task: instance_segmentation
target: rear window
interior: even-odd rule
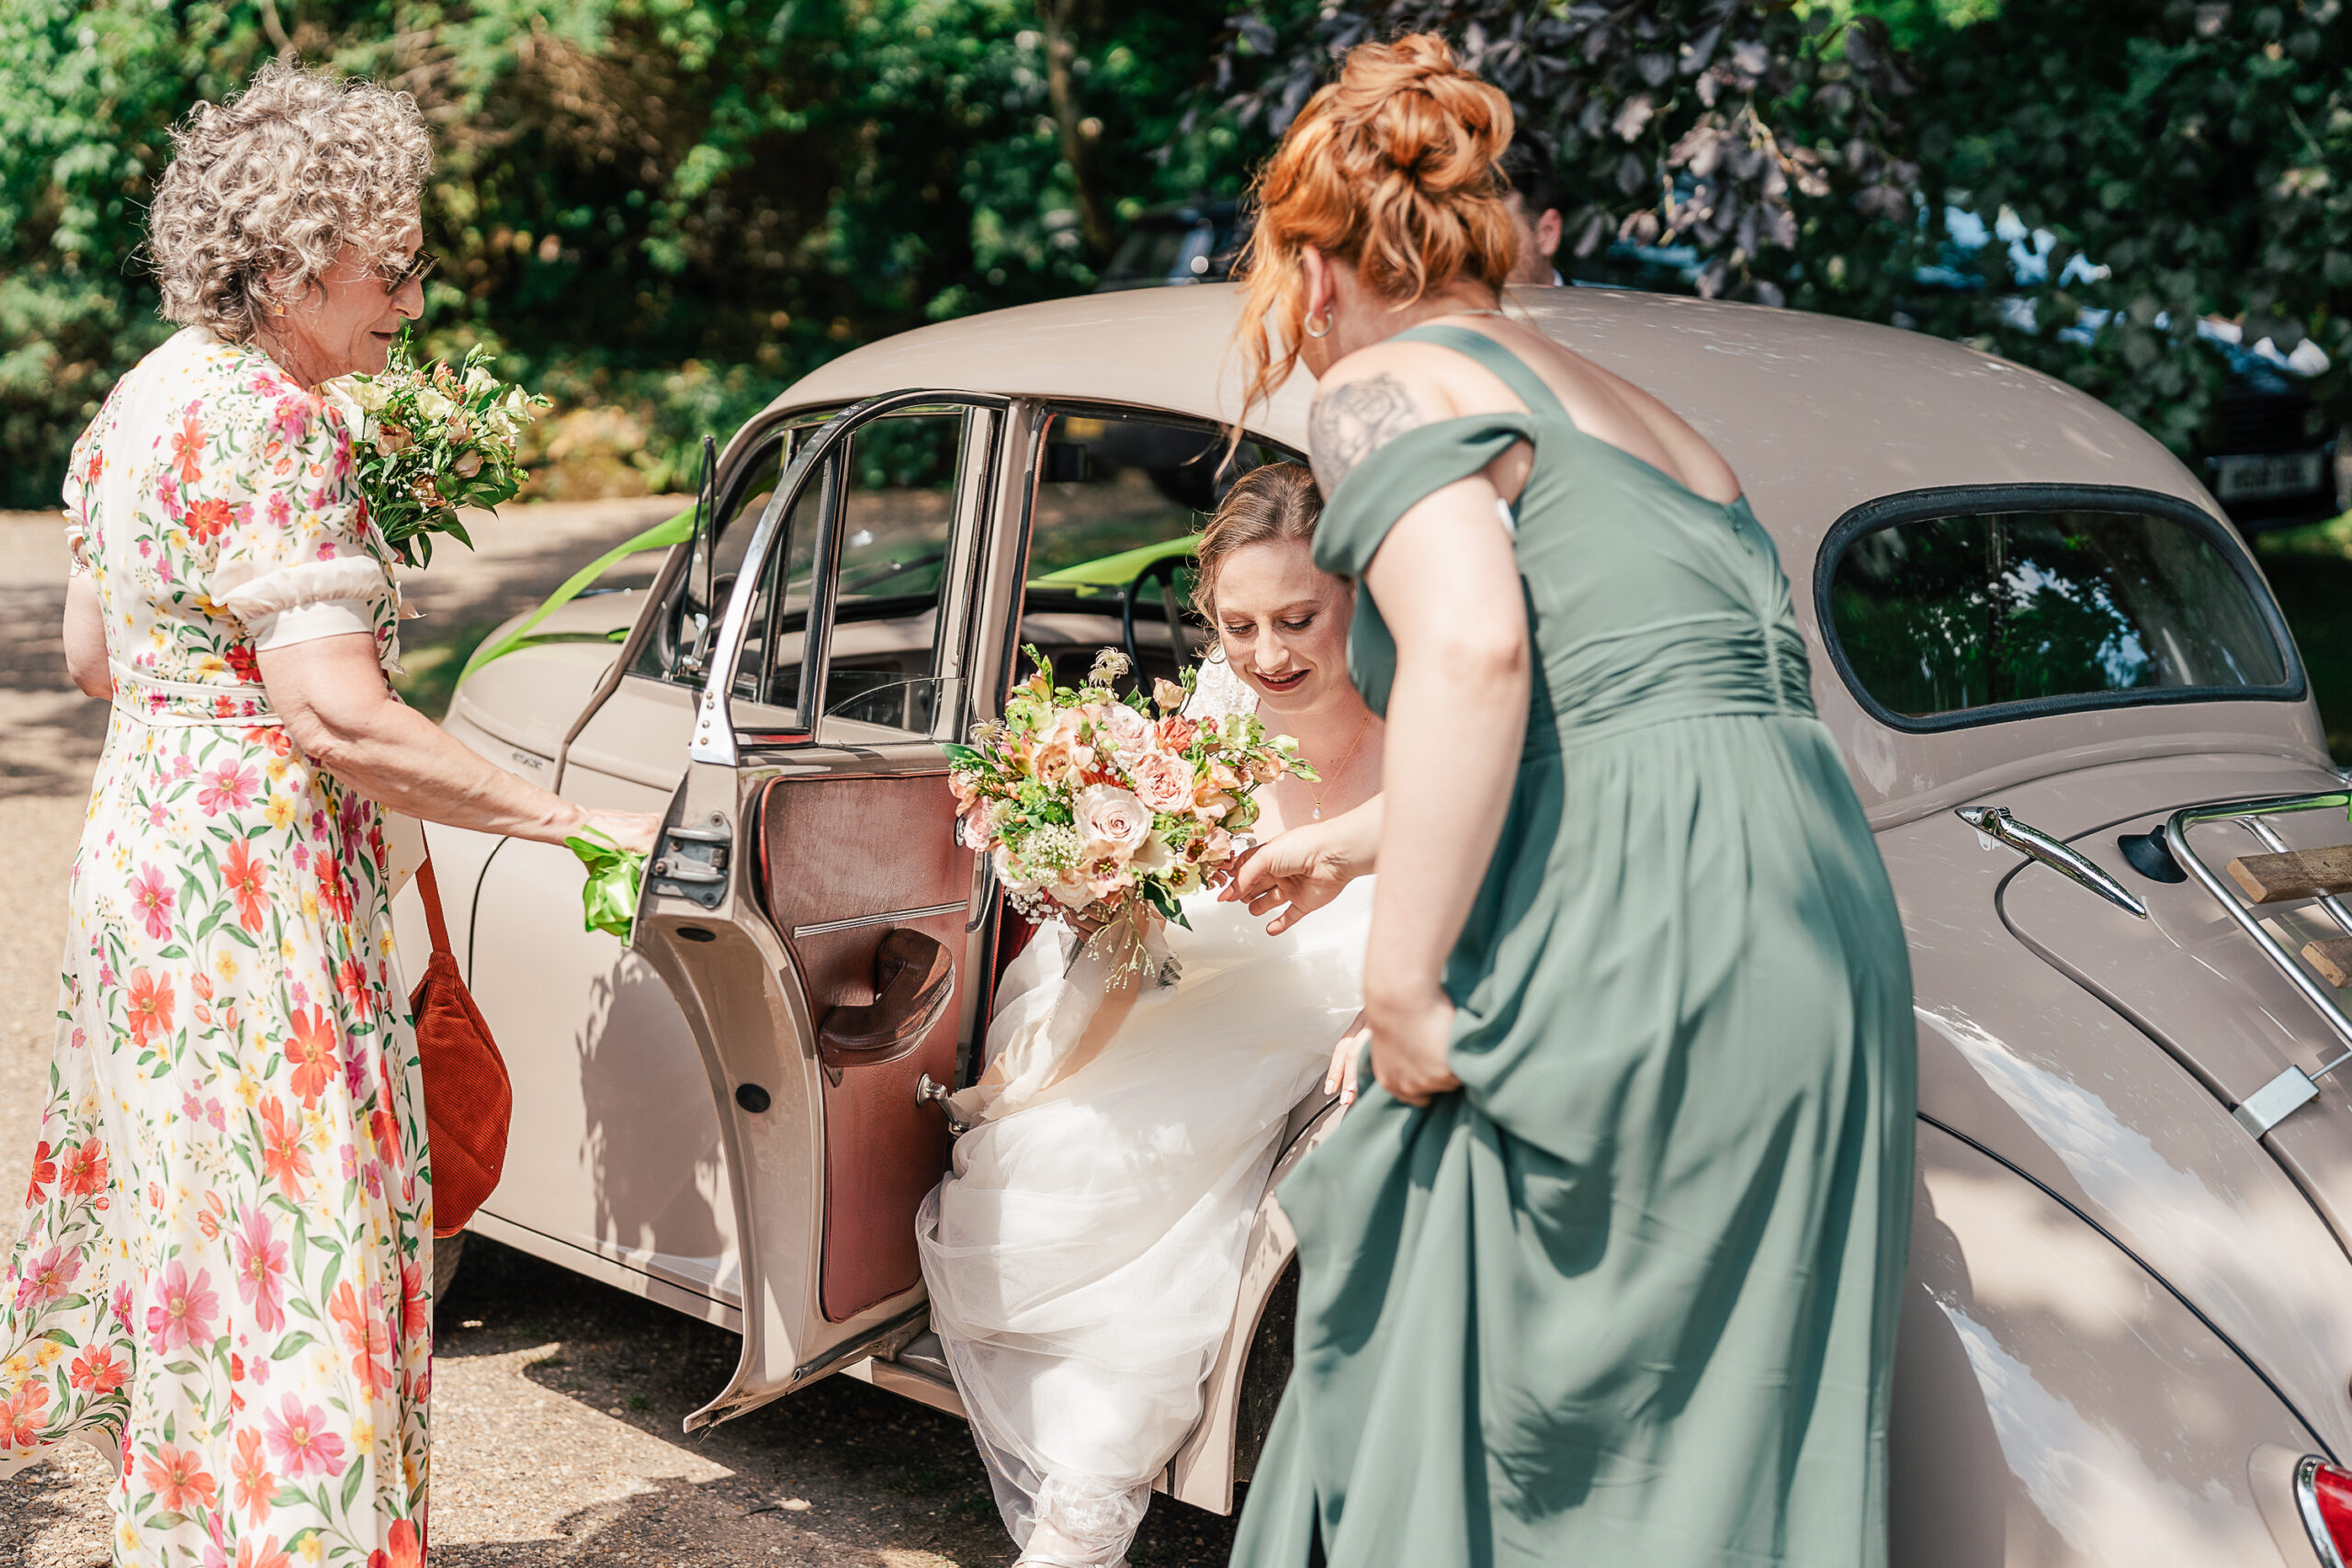
[[[1921,516],[1916,502],[1887,522],[1865,518],[1833,534],[1825,606],[1834,650],[1850,683],[1883,718],[1911,728],[1939,728],[2031,711],[2202,697],[2298,697],[2302,682],[2273,605],[2242,555],[2202,513],[2178,514],[2166,508],[1962,510]]]

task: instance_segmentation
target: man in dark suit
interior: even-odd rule
[[[1562,239],[1564,220],[1559,209],[1559,191],[1547,153],[1529,137],[1516,138],[1502,158],[1500,166],[1512,186],[1504,199],[1521,240],[1519,260],[1506,281],[1511,285],[1558,286],[1566,282],[1554,264]]]

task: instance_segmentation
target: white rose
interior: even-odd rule
[[[1093,784],[1081,791],[1075,803],[1076,826],[1086,841],[1085,857],[1089,862],[1109,856],[1125,861],[1149,834],[1152,814],[1132,791],[1107,784]]]
[[[420,389],[416,394],[416,406],[421,415],[428,420],[437,422],[446,420],[455,410],[458,404],[434,388],[428,386]]]
[[[464,390],[470,397],[496,384],[496,379],[486,367],[477,365],[467,372],[463,384]]]
[[[1130,868],[1140,876],[1155,875],[1167,870],[1176,863],[1175,853],[1158,834],[1149,834],[1138,847],[1129,863]]]
[[[346,397],[356,407],[370,413],[379,411],[390,402],[392,394],[372,377],[354,376],[333,384],[333,392]]]
[[[1154,736],[1152,720],[1122,702],[1111,705],[1103,724],[1113,739],[1114,751],[1124,760],[1129,760],[1149,749]]]
[[[1008,889],[1015,893],[1025,894],[1033,892],[1042,886],[1052,873],[1048,872],[1044,875],[1037,874],[1015,858],[1008,845],[1000,844],[992,854],[1000,879]]]

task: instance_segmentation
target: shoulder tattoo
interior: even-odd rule
[[[1345,383],[1322,393],[1312,407],[1309,434],[1313,470],[1327,500],[1343,479],[1371,454],[1398,435],[1427,422],[1402,380],[1385,371]]]

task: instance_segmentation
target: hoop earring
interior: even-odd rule
[[[1319,331],[1315,324],[1315,316],[1308,315],[1302,323],[1307,336],[1319,340],[1329,335],[1332,327],[1329,310],[1323,312],[1323,325]]]

